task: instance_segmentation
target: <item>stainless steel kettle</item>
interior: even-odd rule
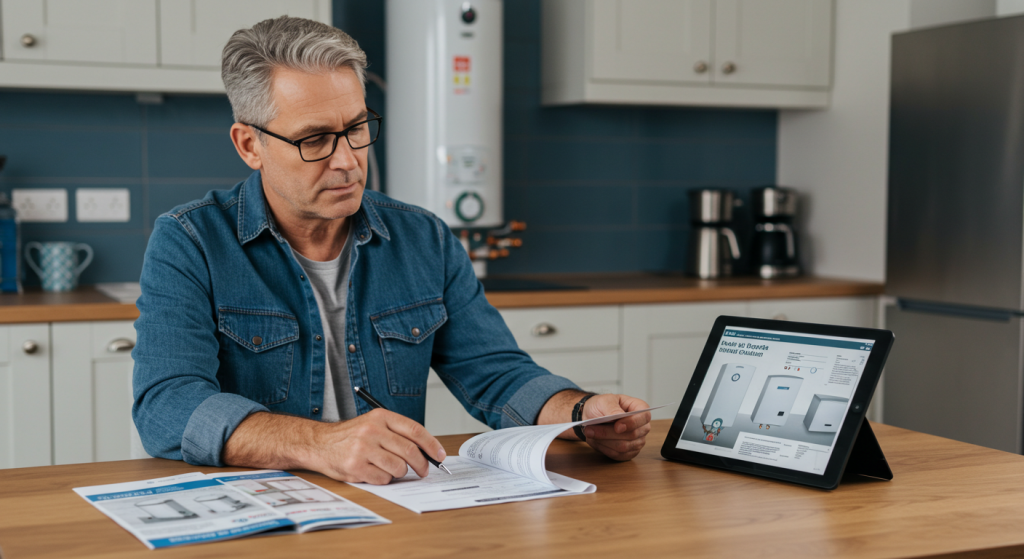
[[[704,279],[711,279],[721,277],[731,276],[733,272],[733,262],[738,260],[741,256],[738,243],[735,234],[729,227],[715,226],[696,227],[691,230],[689,256],[687,270],[689,274]]]
[[[690,244],[688,253],[687,274],[704,279],[711,279],[733,275],[733,264],[740,259],[741,255],[735,232],[728,226],[732,220],[733,208],[739,205],[739,200],[731,190],[723,189],[691,189],[689,193],[689,200],[691,223]]]

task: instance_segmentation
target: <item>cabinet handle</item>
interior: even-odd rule
[[[557,333],[557,330],[555,326],[548,323],[540,323],[531,329],[531,334],[536,337],[544,337],[553,335]]]
[[[721,72],[724,74],[731,74],[735,72],[737,68],[733,62],[727,62],[723,64]]]
[[[24,48],[30,48],[36,45],[37,41],[36,37],[31,34],[27,33],[21,36],[20,42]]]
[[[773,320],[777,320],[784,321],[788,320],[788,316],[786,314],[782,313],[778,313],[772,317]]]
[[[107,351],[111,353],[123,353],[132,350],[135,346],[135,342],[126,338],[119,338],[110,342],[107,347]]]
[[[22,345],[22,350],[27,354],[34,354],[38,351],[39,347],[38,343],[33,340],[26,340]]]
[[[698,61],[693,68],[694,72],[698,74],[704,74],[708,69],[708,64],[704,61]]]

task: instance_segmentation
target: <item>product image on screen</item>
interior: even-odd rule
[[[868,340],[735,327],[726,327],[677,443],[677,448],[816,474],[824,473],[851,400],[863,372],[874,341]]]

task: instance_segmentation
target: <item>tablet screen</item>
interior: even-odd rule
[[[825,473],[834,445],[874,344],[871,340],[726,326],[675,448],[821,475]]]

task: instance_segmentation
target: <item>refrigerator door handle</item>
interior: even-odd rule
[[[999,309],[923,301],[899,298],[896,303],[900,309],[908,311],[938,314],[983,320],[1002,322],[1008,322],[1012,319],[1024,316],[1024,312],[1015,310]]]

